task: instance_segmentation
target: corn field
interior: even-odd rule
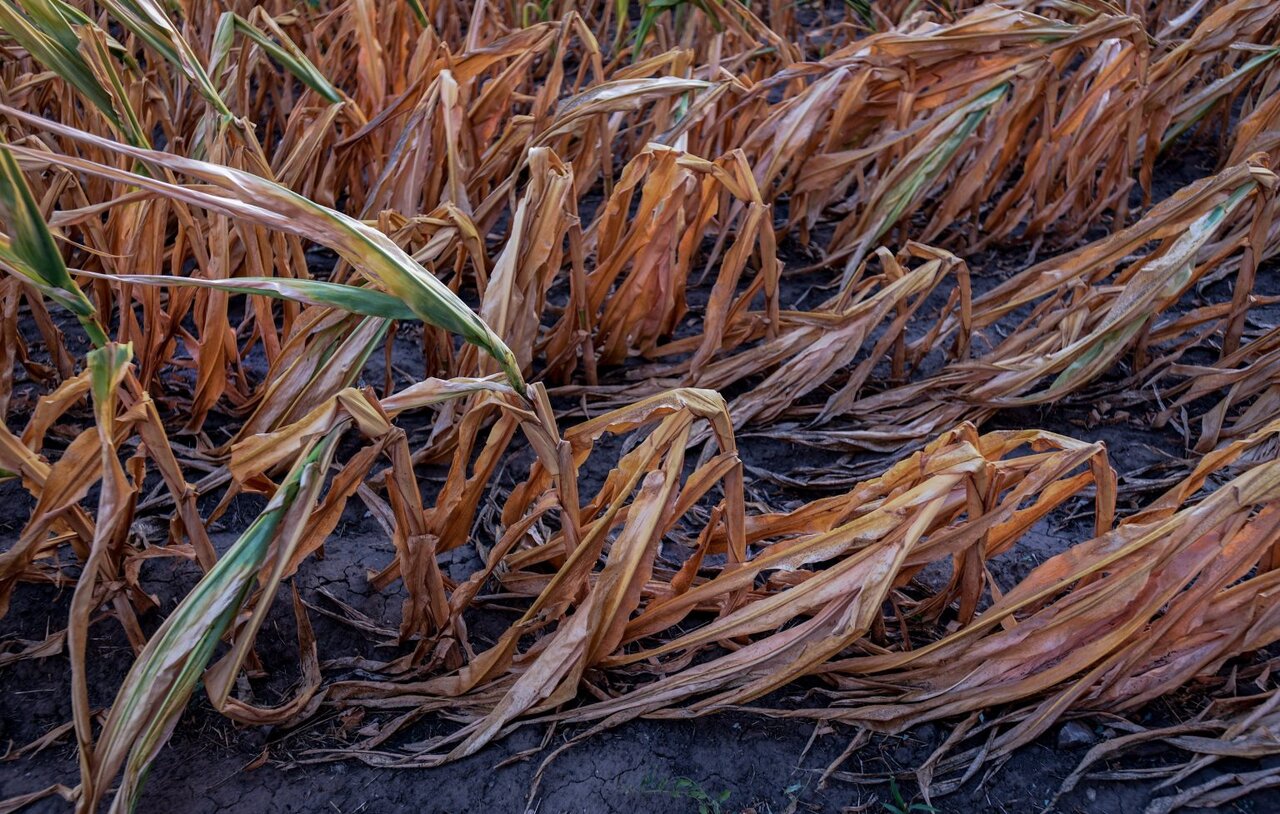
[[[1271,674],[1280,633],[1280,278],[1271,259],[1280,249],[1280,6],[1272,0],[849,0],[528,0],[0,0],[0,492],[22,515],[0,538],[0,615],[23,613],[22,596],[69,596],[60,625],[35,638],[0,637],[0,693],[17,663],[45,659],[66,674],[71,717],[45,740],[75,747],[80,775],[0,802],[0,813],[61,801],[57,810],[131,812],[188,706],[203,702],[237,725],[291,730],[336,713],[362,717],[351,739],[307,750],[298,761],[429,769],[471,756],[527,727],[558,734],[528,758],[544,767],[632,719],[685,719],[733,711],[871,736],[936,723],[951,734],[911,775],[928,807],[1075,717],[1134,714],[1160,699],[1191,693],[1208,705],[1197,721],[1129,730],[1095,746],[1061,788],[1074,789],[1094,764],[1156,741],[1182,750],[1150,812],[1220,805],[1280,782],[1274,761],[1172,792],[1170,787],[1218,760],[1280,756],[1280,687]],[[356,558],[372,589],[396,600],[387,619],[296,586],[357,516],[388,546]],[[1100,441],[1044,418],[1066,408],[1178,438],[1177,453],[1136,475]],[[261,631],[281,620],[296,629],[296,683],[268,703],[245,690],[280,668],[258,652]],[[1011,581],[991,564],[1068,515],[1071,539]],[[101,687],[89,641],[108,628],[122,634],[121,681]],[[373,651],[328,651],[311,624],[323,616],[380,643]],[[191,575],[178,602],[160,602],[146,582],[159,569]],[[1210,164],[1179,176],[1168,169],[1196,149]],[[857,779],[834,763],[823,783]]]

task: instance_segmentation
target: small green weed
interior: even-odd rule
[[[646,778],[640,789],[643,793],[659,794],[686,799],[696,805],[698,814],[723,814],[723,807],[731,795],[731,790],[727,789],[717,792],[710,792],[695,780],[687,777],[657,778],[651,776]]]
[[[913,814],[918,811],[924,814],[938,814],[938,809],[930,805],[916,802],[908,803],[904,798],[894,778],[889,780],[889,788],[893,801],[882,803],[884,811],[888,814]]]

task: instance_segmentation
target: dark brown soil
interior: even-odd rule
[[[314,749],[341,748],[350,738],[336,714],[326,713],[294,732],[234,727],[198,696],[150,774],[140,812],[348,812],[472,811],[522,812],[542,754],[500,769],[497,763],[540,744],[546,732],[527,729],[469,759],[434,769],[375,768],[358,762],[302,763]],[[729,794],[718,810],[728,812],[838,811],[871,803],[869,811],[886,811],[881,803],[892,800],[887,784],[832,781],[820,789],[821,772],[842,752],[854,733],[841,727],[814,735],[814,725],[741,714],[723,714],[700,720],[632,722],[567,751],[547,768],[532,807],[539,812],[698,812],[700,802]],[[1057,733],[1022,751],[985,783],[981,773],[960,791],[933,802],[939,810],[950,812],[1040,812],[1087,748],[1057,748]],[[22,745],[70,719],[67,662],[62,656],[14,664],[0,672],[0,744]],[[395,626],[400,596],[374,593],[365,582],[365,569],[391,556],[387,540],[358,533],[332,539],[325,560],[308,563],[297,580],[307,601],[325,607],[324,588],[384,624]],[[941,726],[924,726],[898,737],[875,738],[840,767],[848,773],[878,775],[910,770],[922,763],[947,733]],[[60,782],[74,785],[77,770],[74,745],[68,736],[37,755],[0,763],[0,796],[17,795]],[[21,585],[0,636],[33,639],[64,624],[69,592]],[[296,673],[292,619],[282,600],[260,640],[260,653],[274,677],[252,688],[260,702],[285,695]],[[1062,798],[1056,810],[1066,812],[1139,812],[1151,796],[1153,783],[1095,781]],[[90,655],[92,701],[107,705],[130,660],[117,625],[106,620],[95,626]],[[372,651],[364,637],[321,614],[311,614],[323,654],[342,655]],[[195,575],[191,567],[163,564],[150,570],[147,581],[169,611]],[[1280,792],[1259,792],[1228,811],[1253,812],[1277,811]],[[21,499],[8,488],[1,496],[0,530],[21,522]],[[1161,722],[1192,712],[1162,703],[1137,718]],[[1159,765],[1179,759],[1166,748],[1143,756],[1138,765]],[[30,807],[33,812],[64,812],[69,805],[53,798]],[[803,687],[772,700],[784,706],[801,698]],[[1257,768],[1242,762],[1222,765],[1211,772]],[[903,779],[900,790],[909,800],[915,785]],[[1084,725],[1101,734],[1106,722],[1086,721]],[[428,722],[413,733],[420,738],[438,722]],[[550,742],[557,745],[572,732],[556,732]]]

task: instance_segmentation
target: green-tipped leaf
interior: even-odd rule
[[[95,307],[71,277],[45,221],[12,153],[4,142],[0,139],[0,223],[8,234],[0,234],[0,262],[27,280],[45,295],[74,313],[96,346],[106,345],[107,337],[98,321]]]

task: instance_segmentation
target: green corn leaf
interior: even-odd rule
[[[951,131],[944,141],[927,154],[913,173],[901,184],[893,189],[885,200],[887,213],[872,240],[878,240],[895,223],[899,220],[910,202],[928,182],[932,181],[949,162],[995,104],[1004,97],[1010,85],[1002,84],[983,94],[952,114],[944,125]]]
[[[99,322],[95,307],[71,277],[47,225],[11,151],[0,138],[0,223],[8,234],[0,234],[0,263],[24,278],[49,298],[71,311],[77,317],[95,345],[102,346],[108,342],[106,333]]]
[[[257,28],[248,20],[233,12],[225,12],[220,19],[214,37],[215,55],[212,62],[216,65],[224,59],[234,33],[241,33],[265,50],[270,57],[283,66],[300,81],[331,102],[337,103],[343,101],[343,96],[282,30],[267,18],[265,23],[271,30],[271,36]],[[280,41],[273,40],[272,35]]]
[[[114,421],[114,412],[116,405],[115,393],[133,356],[132,343],[109,343],[104,346],[91,351],[87,355],[88,367],[90,371],[90,387],[98,425],[110,427]]]
[[[1227,199],[1191,223],[1166,253],[1148,262],[1147,267],[1126,283],[1125,290],[1111,306],[1106,317],[1093,333],[1097,338],[1056,377],[1048,392],[1071,390],[1076,386],[1078,377],[1087,376],[1089,368],[1103,358],[1110,358],[1123,350],[1150,316],[1142,298],[1155,292],[1164,297],[1172,296],[1189,283],[1199,250],[1214,236],[1226,218],[1257,185],[1251,181],[1233,191]]]
[[[42,10],[30,18],[23,14],[11,0],[0,0],[0,27],[39,62],[79,90],[89,102],[101,111],[118,131],[123,131],[123,125],[115,111],[109,93],[101,86],[90,67],[77,50],[79,41],[69,24],[54,8],[51,3],[27,2],[27,8]],[[41,20],[39,27],[34,20]]]
[[[99,738],[96,786],[104,789],[124,762],[124,778],[111,808],[113,812],[131,811],[137,803],[148,766],[167,740],[219,644],[241,610],[278,538],[278,550],[283,554],[296,544],[305,528],[305,514],[316,501],[344,426],[337,428],[304,451],[260,515],[179,604],[152,637],[122,683]],[[297,519],[298,523],[285,523],[286,517]]]
[[[124,87],[112,62],[102,51],[109,51],[114,58],[126,57],[123,47],[80,11],[58,0],[25,0],[23,13],[12,0],[0,0],[0,27],[16,40],[33,58],[78,90],[86,101],[102,113],[116,133],[135,146],[149,147],[150,143],[129,103]],[[102,70],[98,73],[85,55],[86,49],[92,49]]]
[[[407,0],[408,5],[418,22],[424,27],[429,25],[429,19],[424,8],[419,0]]]
[[[1205,98],[1185,118],[1171,124],[1161,139],[1159,149],[1162,153],[1180,136],[1202,119],[1220,100],[1223,94],[1230,92],[1236,82],[1240,80],[1280,54],[1280,47],[1268,50],[1248,61],[1234,72],[1215,81],[1195,95]]]
[[[1000,83],[955,110],[938,126],[945,135],[940,142],[920,144],[902,163],[905,175],[875,203],[869,214],[872,218],[864,235],[859,239],[842,275],[841,288],[847,287],[869,250],[906,212],[911,202],[948,165],[991,109],[1003,98],[1011,86],[1007,83]]]
[[[152,0],[101,0],[101,4],[119,23],[132,32],[181,71],[219,115],[230,121],[233,115],[190,45],[177,29],[163,8]]]
[[[232,168],[167,153],[127,146],[29,114],[0,103],[0,111],[39,128],[193,177],[219,189],[215,191],[175,184],[90,161],[54,154],[30,154],[41,159],[116,181],[149,189],[159,194],[310,239],[334,250],[363,274],[409,307],[421,320],[458,335],[493,356],[515,390],[523,396],[526,388],[517,358],[496,333],[436,276],[420,265],[385,234],[345,214],[320,205],[272,181]]]
[[[237,294],[258,295],[310,305],[329,306],[355,314],[401,320],[418,320],[417,314],[402,301],[386,293],[365,287],[313,280],[270,277],[244,277],[229,279],[211,279],[149,275],[117,275],[79,271],[80,275],[134,285],[158,287],[179,286],[213,289]]]

